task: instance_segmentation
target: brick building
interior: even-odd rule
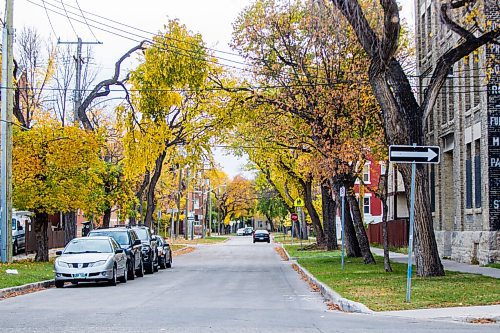
[[[436,106],[427,119],[426,138],[428,144],[441,146],[441,164],[429,166],[430,195],[437,240],[441,256],[464,262],[485,264],[491,262],[500,262],[500,92],[499,83],[500,63],[492,64],[494,55],[500,56],[499,45],[485,47],[456,63],[440,93]],[[440,22],[439,16],[441,1],[431,0],[415,0],[418,92],[421,100],[439,56],[459,42],[459,37]],[[495,4],[486,5],[489,0],[477,2],[478,10],[496,25],[500,20],[500,16]]]
[[[360,210],[362,214],[364,223],[366,224],[373,223],[378,223],[382,221],[382,204],[380,199],[376,197],[374,193],[369,189],[376,189],[379,182],[380,175],[385,172],[385,166],[383,162],[377,162],[369,159],[364,165],[362,177],[364,186],[361,189],[359,185],[360,183],[358,179],[353,187],[360,204]],[[364,200],[359,200],[360,195]]]

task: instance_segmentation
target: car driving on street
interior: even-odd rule
[[[258,242],[265,242],[270,243],[270,235],[268,231],[266,230],[256,230],[253,235],[253,243]]]
[[[57,251],[58,258],[54,262],[55,284],[56,288],[63,288],[65,282],[70,282],[74,284],[81,282],[93,281],[97,282],[102,281],[106,281],[110,286],[115,286],[118,280],[123,283],[127,283],[127,258],[123,250],[113,238],[106,236],[98,236],[94,237],[88,237],[76,238],[69,242],[63,251]]]
[[[140,277],[144,276],[144,265],[142,255],[142,243],[135,231],[127,227],[117,227],[113,228],[99,229],[90,231],[89,236],[109,236],[113,238],[125,252],[127,257],[128,271],[128,279],[134,280],[136,276]]]

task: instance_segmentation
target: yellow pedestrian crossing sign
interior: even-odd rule
[[[300,198],[296,198],[294,202],[294,206],[297,207],[303,207],[304,205],[304,201]]]

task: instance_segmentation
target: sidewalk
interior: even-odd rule
[[[420,319],[426,319],[450,321],[459,321],[473,323],[482,320],[489,320],[483,323],[495,323],[500,325],[500,305],[491,305],[489,306],[454,307],[448,308],[436,308],[412,310],[378,312],[379,314],[398,317]]]
[[[33,260],[35,257],[35,253],[31,253],[27,254],[24,252],[13,257],[13,262],[15,262],[25,260]],[[56,257],[56,251],[62,250],[65,248],[56,248],[52,249],[49,249],[49,258],[53,258]]]
[[[489,267],[483,267],[476,265],[471,265],[464,263],[457,262],[452,260],[440,259],[443,265],[445,270],[482,275],[496,278],[500,278],[500,269],[493,268]],[[408,255],[392,252],[390,252],[390,259],[395,262],[402,263],[408,263]],[[383,249],[371,247],[372,253],[383,257]]]

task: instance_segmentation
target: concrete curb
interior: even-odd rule
[[[11,287],[0,289],[0,299],[12,293],[23,292],[31,289],[38,288],[49,288],[54,286],[54,280],[52,279],[53,280],[48,280],[31,283],[19,286]]]
[[[348,299],[344,298],[339,294],[323,283],[317,279],[308,271],[303,267],[293,258],[289,254],[284,247],[280,244],[291,263],[296,265],[307,278],[309,282],[317,286],[322,296],[328,301],[338,305],[341,310],[346,312],[350,312],[371,314],[376,313],[371,310],[365,305],[361,303],[352,301]]]

